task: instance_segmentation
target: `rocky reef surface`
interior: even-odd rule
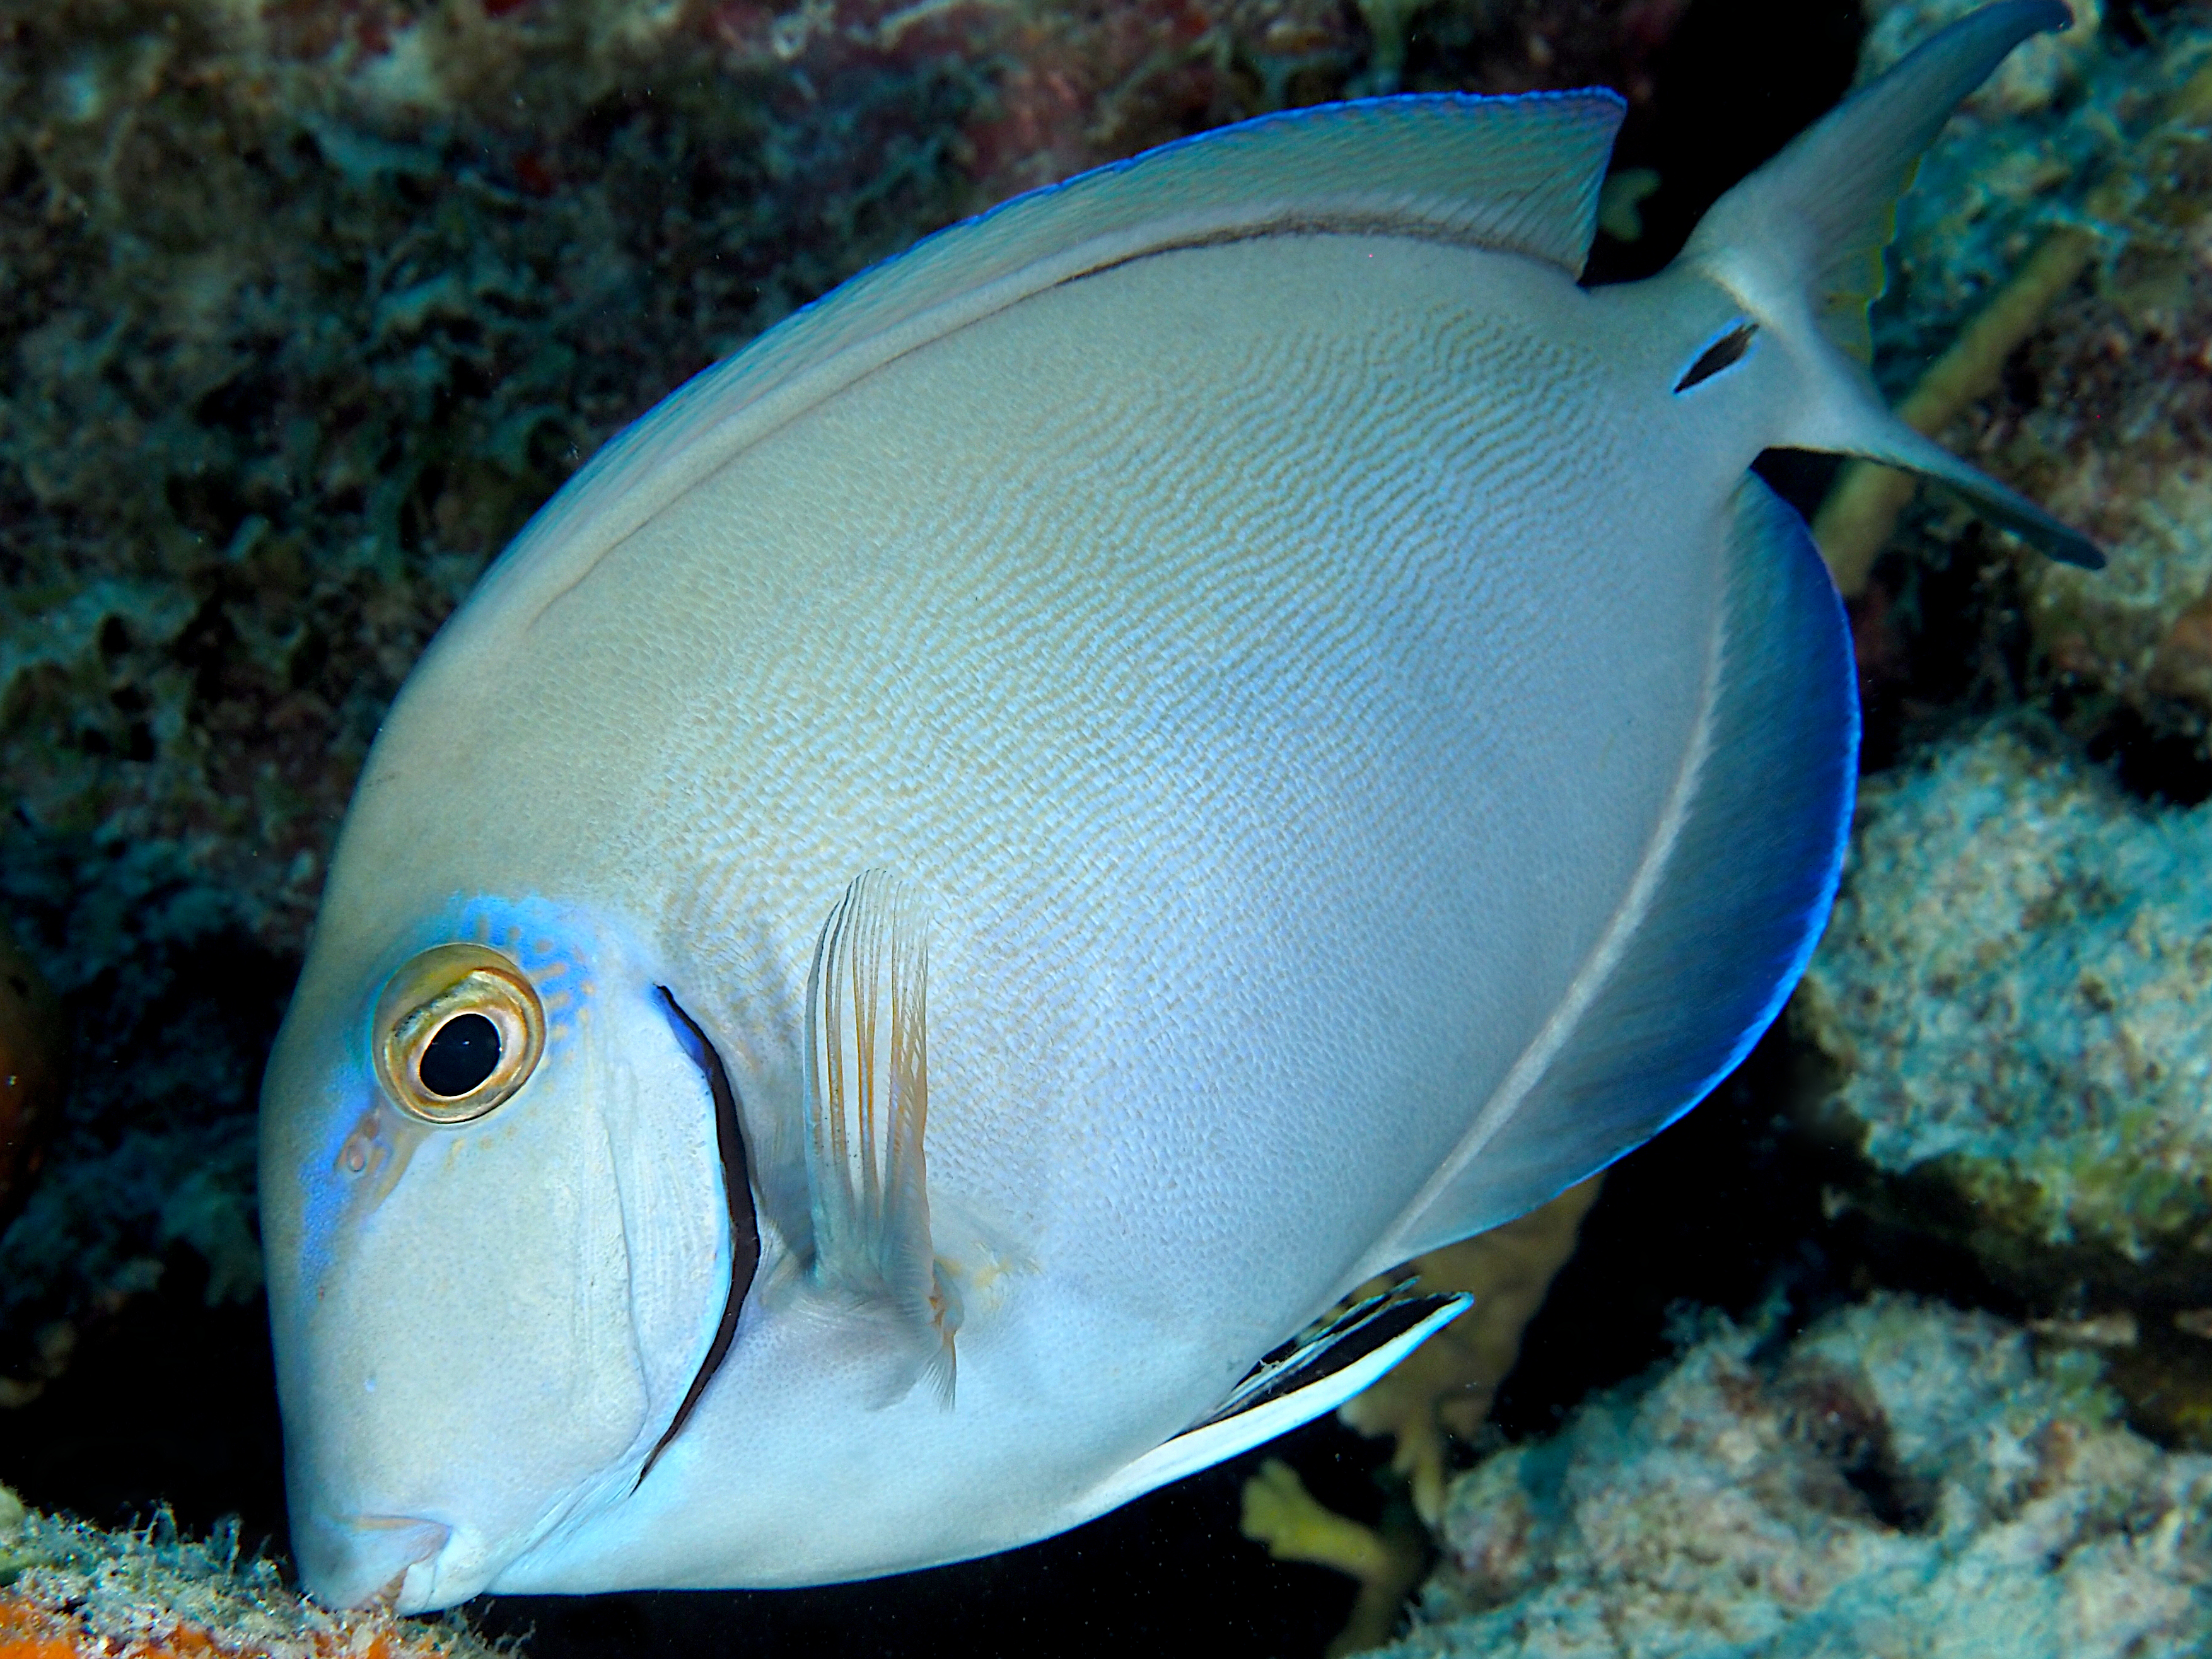
[[[2075,0],[2076,27],[2020,52],[1938,139],[1902,208],[1890,259],[1894,288],[1875,313],[1876,372],[1927,430],[2098,538],[2112,562],[2104,572],[2081,573],[2014,551],[2008,576],[2029,644],[2028,674],[2091,729],[2120,711],[2191,742],[2202,738],[2212,714],[2212,385],[2203,349],[2212,323],[2212,161],[2202,137],[2212,108],[2212,33],[2199,6],[2110,9]],[[1930,498],[1890,548],[1912,562],[1983,562],[1987,533],[1953,501]],[[1875,73],[1971,0],[1875,0],[1860,73]],[[2009,310],[2009,325],[1972,329]]]
[[[2046,723],[2006,718],[1942,742],[1909,763],[1866,781],[1842,891],[1826,937],[1796,1001],[1793,1017],[1838,1073],[1824,1109],[1876,1172],[1908,1181],[1924,1224],[1950,1229],[2017,1284],[2079,1279],[2142,1308],[2212,1293],[2212,1045],[2206,1042],[2205,1010],[2212,1005],[2212,803],[2185,811],[2134,799]]]
[[[2100,538],[2112,564],[2097,574],[2051,566],[1927,495],[1899,520],[1854,607],[1873,762],[1836,915],[1792,1009],[1791,1026],[1820,1062],[1800,1108],[1848,1156],[1827,1172],[1826,1196],[1931,1248],[1964,1249],[1993,1300],[2102,1346],[2137,1425],[2202,1448],[2212,1438],[2212,1047],[2204,1030],[2212,782],[2202,618],[2212,576],[2210,374],[2199,350],[2212,325],[2203,132],[2212,118],[2212,18],[2201,5],[2147,12],[2076,7],[2083,25],[1995,83],[1941,139],[1900,215],[1893,289],[1876,311],[1877,365],[1911,407],[1959,362],[1984,319],[2011,307],[2002,360],[1974,367],[1981,389],[1929,429]],[[1936,3],[1881,9],[1868,38],[1870,63],[1898,52]]]
[[[129,1659],[490,1659],[495,1650],[458,1620],[403,1620],[384,1612],[333,1613],[284,1588],[275,1561],[241,1549],[234,1523],[201,1540],[182,1537],[166,1516],[137,1529],[110,1531],[27,1509],[7,1487],[0,1486],[0,1655],[8,1659],[76,1659],[77,1655],[127,1656]]]
[[[2026,1332],[1991,1316],[1886,1294],[1829,1315],[1785,1342],[1768,1318],[1744,1324],[1711,1318],[1679,1358],[1636,1383],[1582,1405],[1557,1434],[1497,1451],[1452,1484],[1439,1532],[1443,1563],[1422,1595],[1413,1632],[1386,1651],[1402,1659],[1811,1659],[1814,1656],[2004,1655],[2006,1659],[2136,1659],[2199,1653],[2212,1641],[2212,1455],[2164,1450],[2126,1427],[2094,1358],[2076,1349],[2042,1350]]]

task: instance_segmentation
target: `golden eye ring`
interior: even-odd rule
[[[514,1095],[532,1074],[544,1050],[545,1027],[543,1006],[527,975],[507,957],[484,945],[457,943],[436,946],[413,957],[393,974],[380,996],[374,1020],[372,1046],[377,1077],[391,1100],[409,1115],[434,1125],[453,1126],[482,1118]]]

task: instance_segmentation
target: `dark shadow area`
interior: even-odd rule
[[[1649,106],[1625,125],[1614,153],[1613,169],[1649,168],[1658,173],[1658,188],[1641,204],[1642,235],[1631,243],[1601,235],[1584,278],[1592,283],[1628,281],[1652,274],[1672,258],[1711,203],[1836,102],[1853,78],[1864,23],[1855,0],[1814,0],[1779,6],[1753,0],[1697,0],[1668,38],[1653,64],[1656,92]]]
[[[0,1413],[0,1470],[26,1503],[110,1525],[141,1524],[166,1506],[186,1532],[204,1532],[224,1516],[236,1515],[247,1547],[263,1540],[282,1551],[286,1535],[281,1438],[264,1302],[209,1307],[204,1300],[205,1266],[194,1253],[180,1248],[170,1253],[159,1288],[134,1298],[82,1332],[65,1373],[28,1405]]]
[[[2205,732],[2177,731],[2154,722],[2136,708],[2123,705],[2101,713],[2087,747],[2091,758],[2111,767],[2122,787],[2141,798],[2186,810],[2212,799],[2212,752]]]

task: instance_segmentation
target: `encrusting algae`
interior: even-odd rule
[[[1708,1316],[1682,1329],[1683,1352],[1638,1382],[1583,1402],[1553,1437],[1501,1449],[1453,1484],[1439,1534],[1444,1557],[1392,1659],[1812,1659],[1812,1656],[2002,1655],[2007,1659],[2149,1659],[2203,1654],[2212,1634],[2212,1456],[2163,1449],[2125,1426],[2093,1351],[2043,1346],[1996,1316],[1885,1293],[1828,1314],[1784,1341],[1778,1307],[1744,1325]]]
[[[234,1523],[203,1540],[184,1539],[165,1516],[143,1530],[109,1531],[27,1509],[5,1486],[0,1486],[0,1659],[491,1659],[498,1651],[457,1620],[402,1620],[383,1611],[330,1612],[283,1586],[275,1563],[257,1554],[242,1559]]]
[[[2018,717],[1964,733],[1868,783],[1838,902],[1791,1012],[1796,1028],[1835,1068],[1835,1087],[1821,1110],[1883,1177],[1906,1182],[1919,1225],[1968,1245],[1997,1278],[2024,1290],[2069,1283],[2143,1307],[2191,1305],[2212,1280],[2212,1062],[2203,1036],[2212,985],[2212,805],[2182,811],[2132,799],[2044,723]]]

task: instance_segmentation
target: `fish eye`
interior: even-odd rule
[[[419,953],[394,973],[380,997],[374,1022],[373,1047],[378,1079],[392,1101],[410,1115],[435,1125],[455,1125],[481,1118],[507,1099],[530,1078],[543,1051],[545,1029],[542,1004],[527,975],[511,959],[489,947],[455,942]]]

